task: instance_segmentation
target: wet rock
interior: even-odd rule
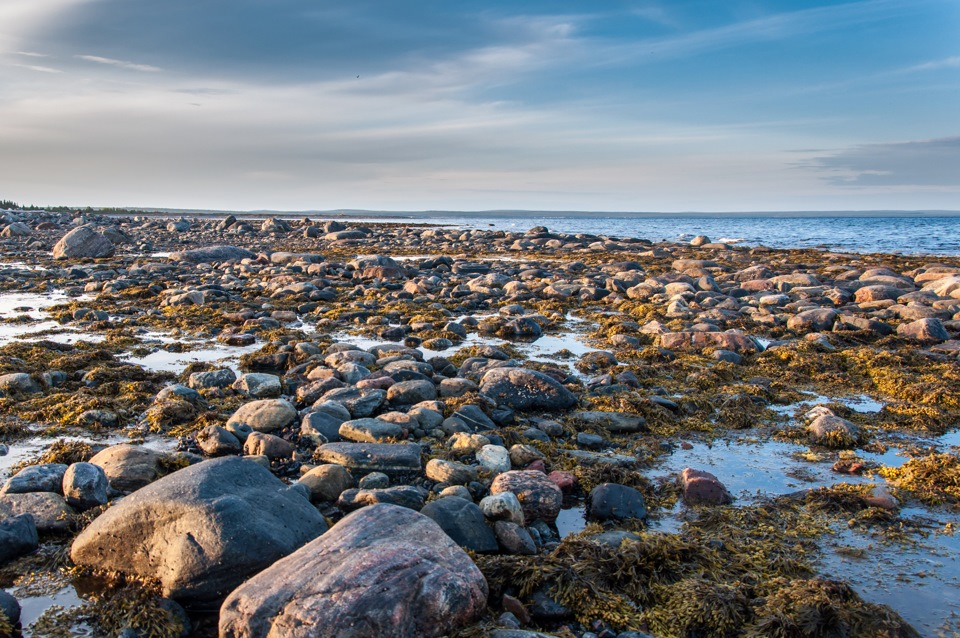
[[[75,258],[102,258],[112,256],[115,252],[115,247],[112,242],[89,226],[81,226],[69,232],[55,244],[52,250],[54,259]]]
[[[247,578],[325,531],[326,525],[321,515],[298,490],[291,490],[260,465],[234,456],[202,462],[178,471],[128,496],[94,520],[75,540],[71,548],[71,558],[77,564],[157,580],[161,583],[164,595],[177,599],[211,600],[224,595]]]
[[[836,447],[851,447],[855,444],[858,430],[856,424],[831,414],[822,414],[814,419],[807,427],[811,440],[815,443]]]
[[[64,464],[39,464],[24,468],[9,479],[0,490],[0,494],[10,494],[34,492],[49,492],[62,493],[63,478],[68,466]]]
[[[21,609],[19,603],[13,596],[0,588],[0,616],[6,619],[10,625],[15,626],[20,622]]]
[[[310,491],[312,502],[335,502],[344,491],[353,487],[354,481],[351,475],[343,466],[334,464],[327,464],[314,467],[300,478],[299,482],[307,486]]]
[[[314,457],[318,462],[338,464],[351,470],[363,472],[379,471],[390,474],[399,474],[411,472],[417,473],[421,471],[421,449],[418,445],[406,444],[359,443],[338,442],[322,445],[315,450]]]
[[[945,328],[942,322],[936,318],[924,318],[898,326],[897,333],[900,336],[927,344],[937,343],[941,343],[950,339],[950,335]]]
[[[374,418],[363,418],[343,422],[338,430],[340,438],[355,442],[382,443],[392,439],[400,439],[403,433],[403,428],[397,424]]]
[[[10,393],[30,394],[34,394],[42,392],[42,387],[29,374],[23,373],[9,373],[0,375],[0,390]]]
[[[546,410],[550,411],[568,409],[577,403],[576,396],[552,378],[542,373],[522,368],[496,368],[485,372],[481,379],[480,386],[481,393],[504,405],[517,410]]]
[[[394,638],[413,636],[432,638],[453,633],[481,614],[487,605],[487,582],[468,556],[431,519],[407,509],[377,504],[349,515],[322,537],[248,581],[229,596],[220,609],[220,635],[224,638],[265,638],[269,635],[291,638],[365,638],[371,636]]]
[[[491,485],[490,490],[491,494],[497,494],[505,492],[511,492],[516,495],[521,504],[525,521],[541,520],[549,523],[554,521],[559,513],[562,503],[562,491],[541,472],[531,471],[508,471],[497,476]]]
[[[471,404],[465,404],[456,409],[453,416],[463,421],[466,425],[474,430],[481,431],[493,430],[498,427],[491,418],[487,416],[479,406]]]
[[[505,554],[518,555],[535,555],[537,552],[537,547],[535,542],[529,531],[520,525],[511,521],[503,520],[494,522],[494,533],[500,548]]]
[[[422,508],[421,513],[435,521],[452,540],[466,549],[480,553],[496,552],[498,548],[498,543],[493,531],[486,523],[483,513],[478,506],[471,501],[457,497],[447,497],[429,502]]]
[[[604,483],[591,490],[587,502],[587,518],[599,521],[634,519],[646,519],[647,512],[642,494],[637,490],[628,486],[611,483]]]
[[[252,259],[256,257],[254,253],[248,250],[234,246],[219,245],[192,249],[173,253],[168,257],[171,261],[197,264],[198,263],[215,262],[238,261],[245,259]]]
[[[0,565],[31,552],[37,548],[39,544],[37,528],[31,515],[26,514],[0,519]]]
[[[251,397],[259,399],[272,398],[279,397],[282,391],[282,386],[280,378],[276,375],[264,373],[248,373],[243,375],[233,383],[232,388],[244,393]]]
[[[193,372],[187,381],[187,385],[195,390],[202,390],[212,388],[227,388],[237,379],[237,375],[229,368],[223,368],[219,370],[212,370],[208,372]]]
[[[157,479],[160,474],[160,463],[162,455],[152,450],[139,446],[127,444],[122,444],[106,448],[90,459],[90,463],[101,467],[104,471],[112,488],[124,492],[130,492],[140,489]]]
[[[390,504],[418,511],[424,507],[426,495],[425,491],[418,487],[406,485],[380,488],[374,488],[364,487],[361,481],[361,487],[348,489],[342,492],[337,501],[337,505],[343,512],[350,512],[360,508],[371,506],[377,504]]]
[[[11,494],[0,496],[0,518],[25,514],[31,515],[38,532],[45,533],[51,532],[58,533],[69,531],[76,517],[76,512],[64,499],[61,495],[50,492],[31,492],[20,494]]]
[[[292,424],[297,416],[297,410],[291,403],[282,399],[263,399],[244,404],[234,412],[227,422],[227,429],[232,431],[231,425],[242,424],[254,431],[269,433],[282,429]]]
[[[477,470],[472,466],[450,461],[439,459],[432,459],[426,464],[425,471],[426,476],[431,480],[450,485],[464,485],[477,480]]]
[[[690,468],[686,468],[679,474],[679,481],[683,494],[683,501],[689,505],[720,505],[732,503],[733,499],[726,488],[718,478],[709,472],[700,471]]]
[[[602,427],[614,433],[634,433],[647,431],[646,421],[644,417],[638,414],[631,413],[617,412],[582,411],[573,413],[573,418],[588,424]]]
[[[213,425],[209,425],[202,429],[196,436],[198,447],[206,454],[210,456],[221,456],[235,454],[239,454],[243,449],[243,444],[236,436],[226,429],[222,427]]]
[[[270,434],[254,431],[247,438],[244,443],[243,450],[246,455],[260,455],[265,456],[271,459],[289,458],[297,448],[294,444],[280,437]]]
[[[105,504],[108,499],[107,491],[109,484],[107,477],[102,468],[91,463],[80,462],[72,464],[68,467],[64,475],[62,483],[63,493],[67,502],[73,507],[82,511]]]

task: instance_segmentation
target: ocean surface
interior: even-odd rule
[[[699,216],[675,215],[631,217],[607,216],[494,215],[490,216],[422,213],[403,218],[413,222],[432,222],[470,228],[497,229],[522,232],[536,226],[545,226],[552,231],[567,233],[585,233],[621,237],[638,237],[655,241],[687,241],[698,235],[705,235],[714,241],[754,246],[759,245],[780,248],[819,248],[832,251],[858,253],[887,253],[960,256],[960,216],[846,216],[762,217],[754,215],[716,214]],[[399,221],[396,216],[369,215],[358,218],[364,221]]]

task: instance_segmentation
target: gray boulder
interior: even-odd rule
[[[0,616],[5,617],[9,624],[15,626],[20,621],[21,609],[19,603],[13,596],[0,588]]]
[[[480,386],[481,393],[493,399],[498,403],[517,410],[559,410],[568,409],[577,403],[577,397],[554,379],[542,373],[522,368],[511,368],[505,367],[491,369],[485,373],[481,379]]]
[[[509,471],[501,474],[496,477],[490,487],[490,493],[494,495],[506,492],[512,492],[520,502],[525,520],[529,522],[540,520],[549,523],[554,521],[559,513],[562,505],[562,493],[559,487],[540,471]]]
[[[249,577],[326,531],[324,519],[299,490],[290,489],[259,464],[236,457],[227,457],[202,462],[173,473],[130,495],[98,517],[74,540],[70,556],[76,564],[160,581],[165,597],[207,600],[221,597]]]
[[[241,424],[247,426],[254,431],[270,433],[288,426],[293,423],[297,416],[297,410],[291,403],[282,399],[263,399],[244,404],[234,412],[228,420],[226,425],[228,430],[233,431],[232,426]]]
[[[251,259],[257,257],[254,253],[248,250],[233,246],[221,245],[219,246],[212,246],[171,253],[169,257],[171,261],[191,263],[217,262],[232,261],[239,261],[246,258]]]
[[[193,389],[224,388],[228,387],[237,380],[236,374],[229,368],[216,370],[192,373],[188,380],[188,386]]]
[[[160,474],[162,455],[145,447],[127,444],[122,444],[106,448],[91,458],[89,462],[102,468],[107,476],[110,486],[119,491],[128,492],[140,489],[158,478]]]
[[[484,515],[480,508],[474,503],[463,498],[453,496],[443,498],[429,502],[421,509],[421,513],[435,521],[452,540],[462,547],[480,553],[496,552],[498,548],[498,543],[493,531],[486,523]]]
[[[224,428],[214,425],[209,425],[202,429],[196,436],[198,447],[206,454],[210,456],[221,456],[233,454],[239,454],[243,448],[243,443],[233,434]]]
[[[82,511],[105,504],[108,500],[107,491],[109,483],[104,470],[100,467],[91,463],[80,462],[72,464],[66,470],[62,483],[63,493],[67,502],[72,506]]]
[[[53,252],[54,259],[75,258],[103,258],[113,256],[116,248],[112,242],[89,226],[81,226],[69,232],[54,245]]]
[[[0,566],[36,549],[39,544],[38,532],[32,517],[29,513],[0,520]]]
[[[0,390],[24,394],[33,394],[42,392],[41,386],[28,373],[9,373],[0,375]]]
[[[485,579],[470,559],[431,519],[405,508],[383,504],[364,508],[344,518],[325,535],[257,575],[230,594],[220,609],[220,638],[367,638],[374,635],[380,638],[431,638],[451,634],[481,614],[486,607],[488,590]]]
[[[280,378],[276,375],[265,373],[248,373],[242,375],[237,381],[233,383],[233,388],[250,396],[259,399],[279,397],[282,392],[282,386]]]
[[[339,442],[322,445],[315,450],[314,457],[318,462],[338,464],[356,472],[363,473],[374,471],[390,474],[419,473],[421,469],[421,446],[410,444],[367,443]]]
[[[68,466],[64,464],[39,464],[24,468],[9,479],[0,490],[0,494],[13,494],[35,492],[49,492],[62,493],[62,484],[64,475]]]
[[[942,322],[936,318],[923,318],[909,323],[901,324],[897,329],[897,334],[902,337],[928,344],[935,343],[940,343],[950,339],[950,335],[945,328]]]
[[[398,439],[402,436],[403,428],[397,424],[373,418],[361,418],[344,422],[339,426],[338,433],[341,438],[352,441],[374,443],[385,442],[391,439]]]
[[[42,533],[59,533],[69,531],[76,517],[76,512],[64,499],[62,495],[51,492],[30,492],[21,494],[9,494],[0,496],[0,518],[29,514],[32,518],[37,530]]]
[[[631,487],[612,483],[604,483],[594,488],[588,496],[587,515],[589,519],[600,521],[635,519],[646,519],[647,512],[642,494],[637,490]]]

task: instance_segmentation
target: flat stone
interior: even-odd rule
[[[419,445],[408,444],[361,443],[339,442],[321,445],[315,450],[314,457],[318,462],[338,464],[351,470],[363,473],[377,471],[393,474],[413,472],[419,473],[421,469],[421,449]]]
[[[588,424],[602,427],[614,433],[628,433],[643,432],[648,430],[645,418],[639,414],[619,412],[585,411],[572,413],[573,418]]]
[[[403,433],[403,428],[397,424],[373,418],[363,418],[343,422],[339,427],[338,432],[340,437],[347,440],[364,443],[380,443],[401,438]]]

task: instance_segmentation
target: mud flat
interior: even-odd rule
[[[684,244],[530,229],[526,233],[316,220],[130,217],[40,213],[5,216],[0,285],[0,636],[494,636],[498,638],[684,636],[949,636],[960,629],[960,574],[954,530],[960,495],[960,340],[960,263],[956,259],[738,247],[700,237]]]

